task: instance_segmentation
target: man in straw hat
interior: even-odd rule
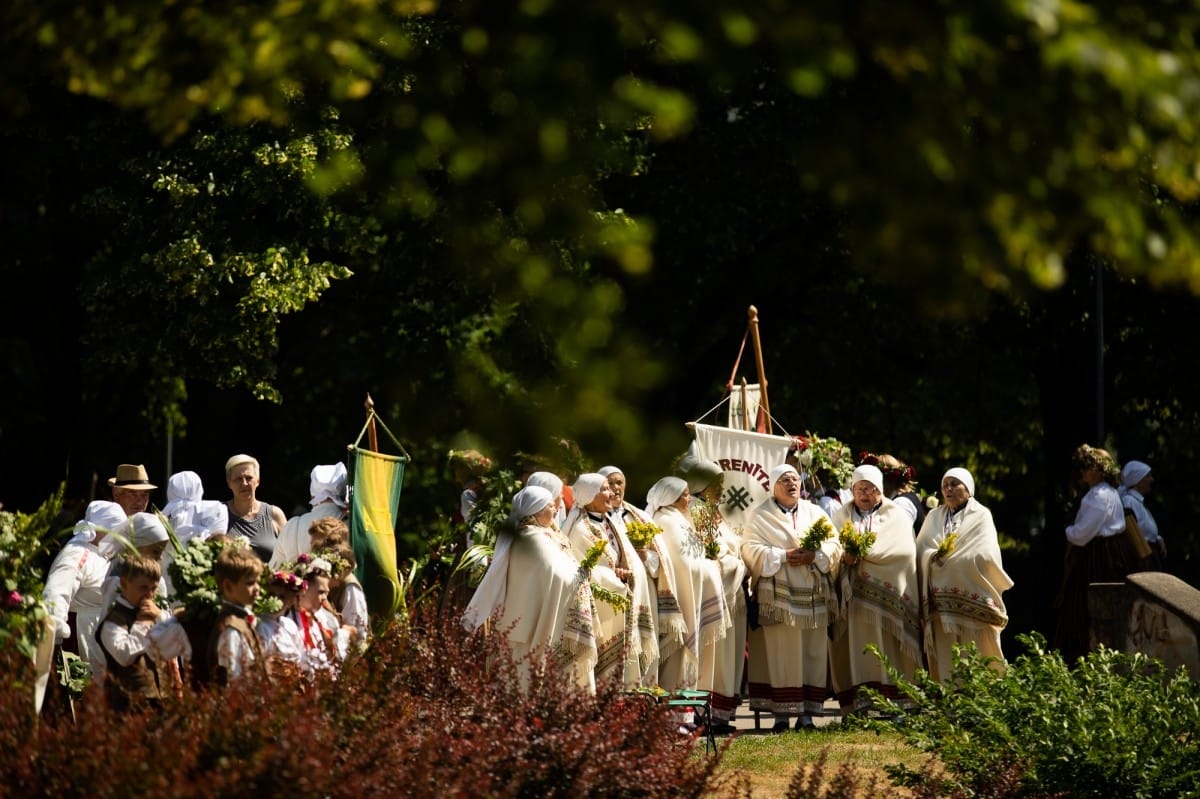
[[[128,516],[148,510],[150,499],[150,494],[157,486],[149,482],[147,472],[143,464],[119,464],[115,476],[109,478],[107,482],[111,489],[112,500],[122,507]]]

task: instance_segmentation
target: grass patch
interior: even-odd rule
[[[788,796],[788,790],[799,769],[806,767],[818,767],[830,777],[843,766],[849,767],[861,780],[864,792],[873,777],[882,785],[890,785],[884,767],[889,765],[902,764],[919,771],[929,756],[906,744],[899,734],[856,729],[843,729],[835,723],[816,732],[791,732],[780,734],[741,734],[730,742],[718,768],[718,773],[736,774],[748,780],[752,799],[774,799]],[[910,795],[901,788],[889,788],[889,796],[900,797]]]

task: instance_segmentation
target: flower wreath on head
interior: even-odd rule
[[[294,563],[284,564],[283,569],[306,581],[314,576],[333,576],[334,568],[330,560],[322,555],[311,553],[301,553]]]
[[[887,466],[880,464],[878,455],[863,450],[859,454],[859,465],[872,465],[878,467],[886,480],[900,486],[906,486],[915,482],[916,478],[915,468],[900,461],[897,466]]]
[[[1108,481],[1119,479],[1120,470],[1111,454],[1104,450],[1092,447],[1087,444],[1083,444],[1076,451],[1074,455],[1074,462],[1076,467],[1081,470],[1087,468],[1094,468],[1101,472]]]
[[[302,577],[291,571],[283,570],[278,570],[272,574],[269,582],[272,587],[281,588],[291,593],[298,594],[305,592],[308,587],[307,581]]]
[[[493,465],[492,459],[475,450],[452,450],[448,454],[448,461],[453,466],[462,465],[473,477],[479,477],[490,471]]]

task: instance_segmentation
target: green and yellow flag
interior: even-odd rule
[[[403,600],[403,587],[398,573],[395,532],[399,497],[401,492],[406,457],[389,455],[354,446],[351,482],[350,524],[351,542],[357,562],[356,576],[364,589],[369,613],[375,617],[391,617],[400,608]]]

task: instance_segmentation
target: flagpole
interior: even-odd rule
[[[364,405],[367,415],[367,425],[368,443],[370,451],[374,452],[378,452],[377,433],[375,423],[375,415],[373,410],[374,404],[368,391]]]
[[[766,415],[767,432],[773,435],[773,423],[770,411],[767,389],[768,384],[766,379],[759,333],[757,308],[751,304],[748,310],[749,320],[754,346],[761,399],[760,405]]]

